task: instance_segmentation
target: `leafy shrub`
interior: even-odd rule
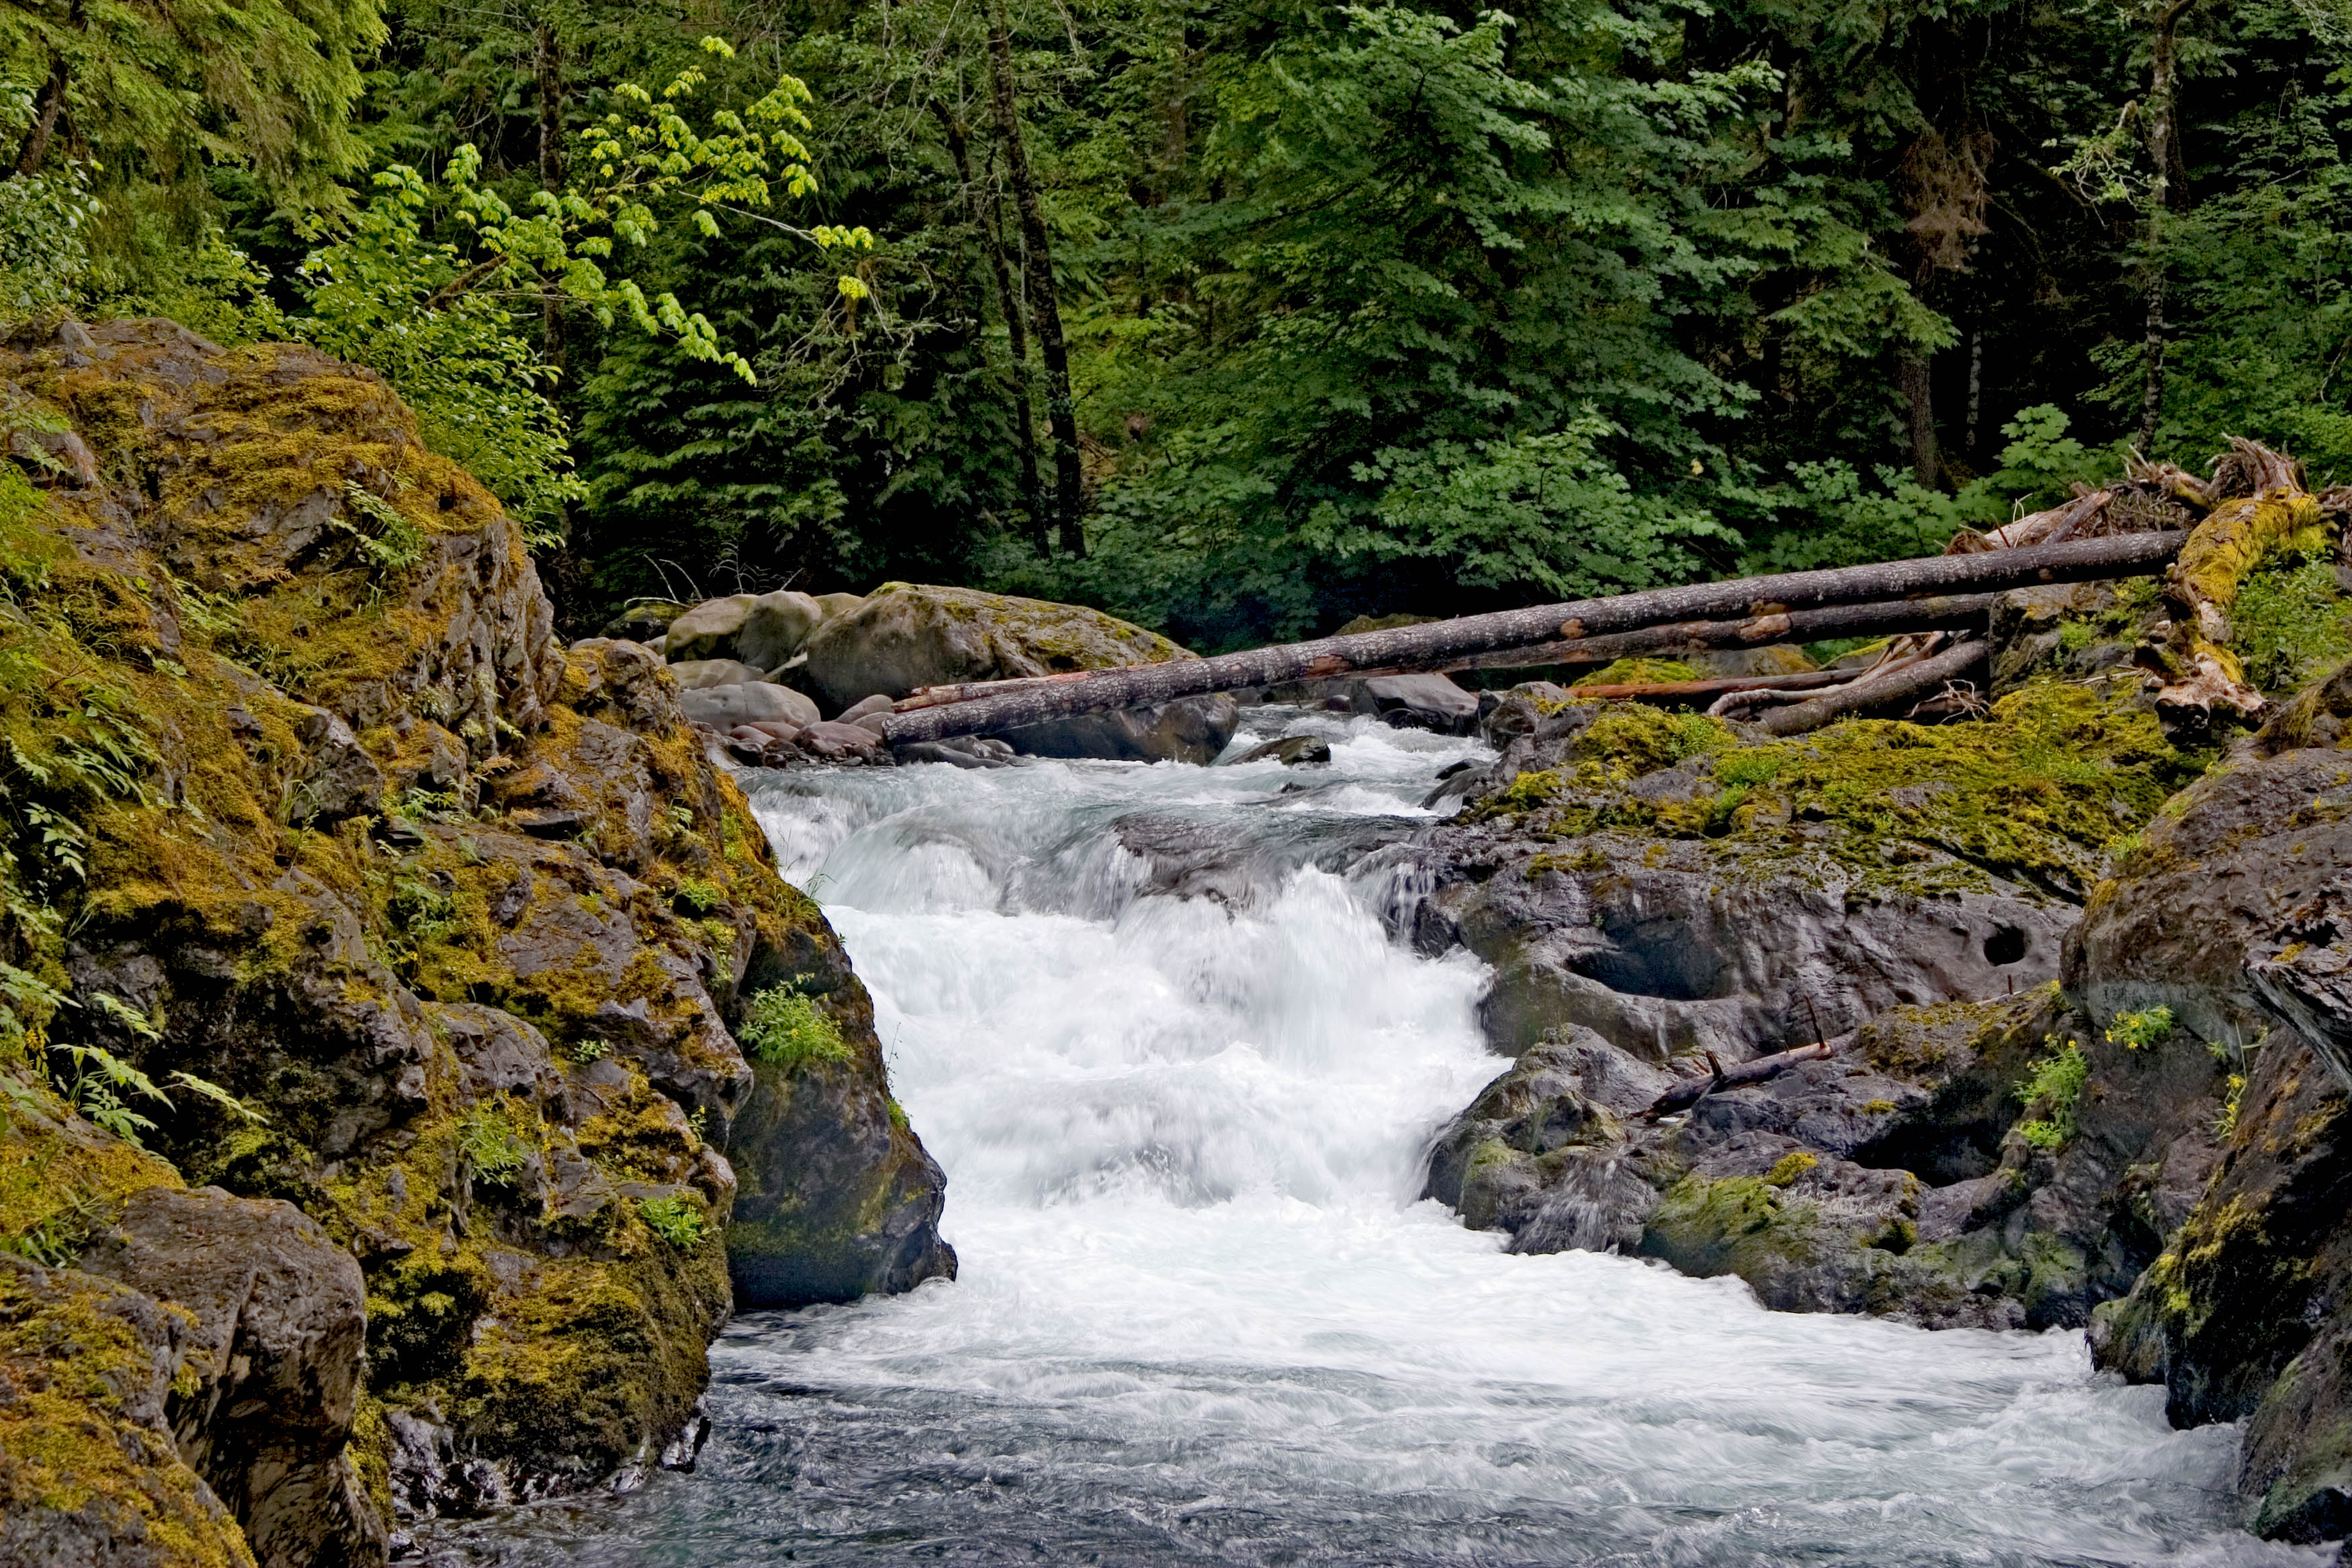
[[[2076,1130],[2074,1108],[2087,1078],[2088,1063],[2078,1046],[2070,1041],[2053,1052],[2034,1061],[2020,1091],[2029,1110],[2040,1108],[2042,1115],[2018,1122],[2018,1131],[2031,1145],[2053,1152],[2073,1137]]]
[[[2146,1009],[2117,1014],[2106,1032],[2106,1039],[2132,1050],[2140,1050],[2160,1042],[2171,1033],[2176,1024],[2175,1015],[2168,1005],[2159,1005]]]
[[[499,1106],[483,1106],[470,1110],[460,1121],[457,1132],[457,1152],[476,1181],[494,1186],[509,1186],[531,1152]]]
[[[787,986],[775,986],[754,994],[748,1005],[738,1035],[746,1050],[758,1061],[796,1070],[816,1063],[848,1063],[854,1055],[841,1037],[835,1024],[818,1010],[811,998]]]
[[[705,1230],[706,1219],[701,1208],[682,1194],[642,1200],[639,1206],[641,1215],[647,1226],[666,1243],[679,1249],[690,1248],[700,1241]]]
[[[2231,613],[2232,649],[2240,655],[2248,679],[2264,691],[2277,691],[2302,687],[2352,654],[2352,612],[2347,610],[2330,560],[2278,556],[2263,563],[2243,579]]]

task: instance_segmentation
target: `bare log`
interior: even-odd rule
[[[1986,658],[1987,644],[1972,640],[1874,678],[1861,679],[1808,701],[1779,709],[1758,721],[1760,728],[1773,736],[1787,737],[1813,731],[1852,712],[1932,695]]]
[[[1570,642],[1675,621],[1791,615],[1800,610],[1958,592],[1986,592],[2029,584],[2148,574],[2172,557],[2184,535],[2172,532],[2132,534],[1972,554],[1944,556],[1681,586],[1320,639],[1211,658],[1082,673],[1077,679],[1045,679],[1005,694],[889,715],[881,721],[885,737],[894,744],[1001,731],[1078,713],[1152,705],[1212,692],[1433,663],[1555,638]]]
[[[1574,641],[1556,640],[1417,668],[1446,673],[1559,665],[1604,665],[1626,657],[1673,657],[1678,654],[1853,637],[1980,627],[2000,595],[1971,594],[1848,605],[1727,620],[1685,621]],[[1408,673],[1403,667],[1381,673]]]
[[[1852,605],[1729,620],[1685,621],[1570,642],[1558,639],[1434,663],[1400,664],[1349,672],[1363,677],[1433,671],[1442,673],[1561,666],[1602,666],[1630,657],[1670,657],[1723,649],[1940,630],[1980,629],[1999,595],[1980,593]],[[1088,678],[1100,672],[1083,671],[1044,677],[922,687],[897,703],[900,713]]]
[[[1804,1062],[1828,1059],[1851,1035],[1833,1042],[1814,1042],[1727,1068],[1716,1065],[1716,1070],[1706,1076],[1689,1079],[1668,1089],[1643,1114],[1650,1121],[1688,1108],[1708,1094],[1770,1080]]]

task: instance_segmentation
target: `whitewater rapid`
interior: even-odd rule
[[[633,1496],[547,1504],[462,1534],[461,1549],[514,1563],[739,1565],[807,1563],[1730,1564],[2293,1563],[2333,1560],[2238,1532],[2234,1428],[2169,1429],[2161,1392],[2095,1376],[2080,1333],[1927,1332],[1881,1321],[1763,1312],[1736,1280],[1694,1281],[1637,1260],[1588,1254],[1516,1258],[1418,1195],[1426,1140],[1498,1069],[1474,1022],[1484,971],[1466,955],[1423,959],[1390,940],[1381,912],[1412,890],[1360,858],[1371,840],[1409,832],[1432,779],[1477,744],[1385,730],[1365,721],[1263,709],[1238,742],[1311,730],[1334,742],[1328,769],[1035,763],[986,773],[937,766],[751,775],[746,787],[792,878],[820,899],[873,994],[897,1095],[950,1178],[945,1222],[963,1273],[898,1299],[738,1319],[714,1350],[713,1435],[693,1475],[660,1474]],[[1213,896],[1178,897],[1144,843],[1217,844]]]

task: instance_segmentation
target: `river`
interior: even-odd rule
[[[1425,1140],[1502,1067],[1477,1037],[1478,963],[1422,958],[1389,940],[1381,911],[1412,890],[1355,863],[1369,842],[1410,831],[1432,779],[1480,747],[1329,715],[1255,710],[1242,742],[1309,729],[1333,741],[1334,763],[1308,769],[1039,763],[982,773],[937,766],[751,775],[745,784],[793,879],[821,900],[873,994],[898,1095],[950,1179],[944,1232],[961,1253],[962,1276],[894,1300],[739,1318],[714,1349],[713,1435],[694,1474],[662,1474],[630,1497],[547,1503],[444,1539],[464,1555],[523,1565],[859,1563],[1317,1564],[2253,1564],[2332,1561],[2237,1532],[2234,1428],[2169,1429],[2161,1393],[2095,1375],[2080,1333],[1928,1332],[1882,1321],[1764,1312],[1736,1280],[1694,1281],[1638,1260],[1591,1254],[1514,1258],[1417,1194]],[[1221,843],[1211,896],[1180,897],[1121,841]]]

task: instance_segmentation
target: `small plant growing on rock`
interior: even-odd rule
[[[2045,1152],[2055,1152],[2073,1137],[2076,1130],[2074,1108],[2088,1074],[2088,1062],[2078,1046],[2070,1040],[2054,1051],[2032,1062],[2020,1091],[2030,1110],[2040,1107],[2042,1115],[2020,1121],[2016,1128],[2028,1143]]]
[[[610,1043],[601,1038],[590,1037],[574,1041],[569,1053],[574,1061],[582,1065],[593,1064],[609,1055],[611,1049]]]
[[[754,994],[748,1005],[738,1035],[747,1051],[760,1062],[797,1070],[816,1063],[848,1063],[854,1057],[833,1021],[818,1010],[811,998],[787,986],[774,986]]]
[[[2168,1005],[2118,1014],[2106,1030],[2106,1038],[2131,1050],[2141,1050],[2160,1042],[2171,1033],[2176,1024],[2175,1015]]]
[[[707,880],[694,878],[683,878],[678,880],[673,896],[677,901],[696,914],[706,914],[721,901],[722,894],[719,888]]]
[[[2226,1141],[2233,1136],[2237,1124],[2242,1095],[2247,1080],[2243,1074],[2231,1074],[2227,1079],[2222,1104],[2214,1124],[2213,1131],[2217,1140]]]
[[[457,1128],[457,1154],[471,1171],[474,1181],[494,1186],[509,1186],[531,1152],[500,1107],[477,1107],[465,1114]]]
[[[682,1249],[689,1248],[700,1242],[705,1227],[705,1217],[700,1208],[682,1194],[642,1200],[639,1206],[641,1215],[650,1229],[669,1246]]]

